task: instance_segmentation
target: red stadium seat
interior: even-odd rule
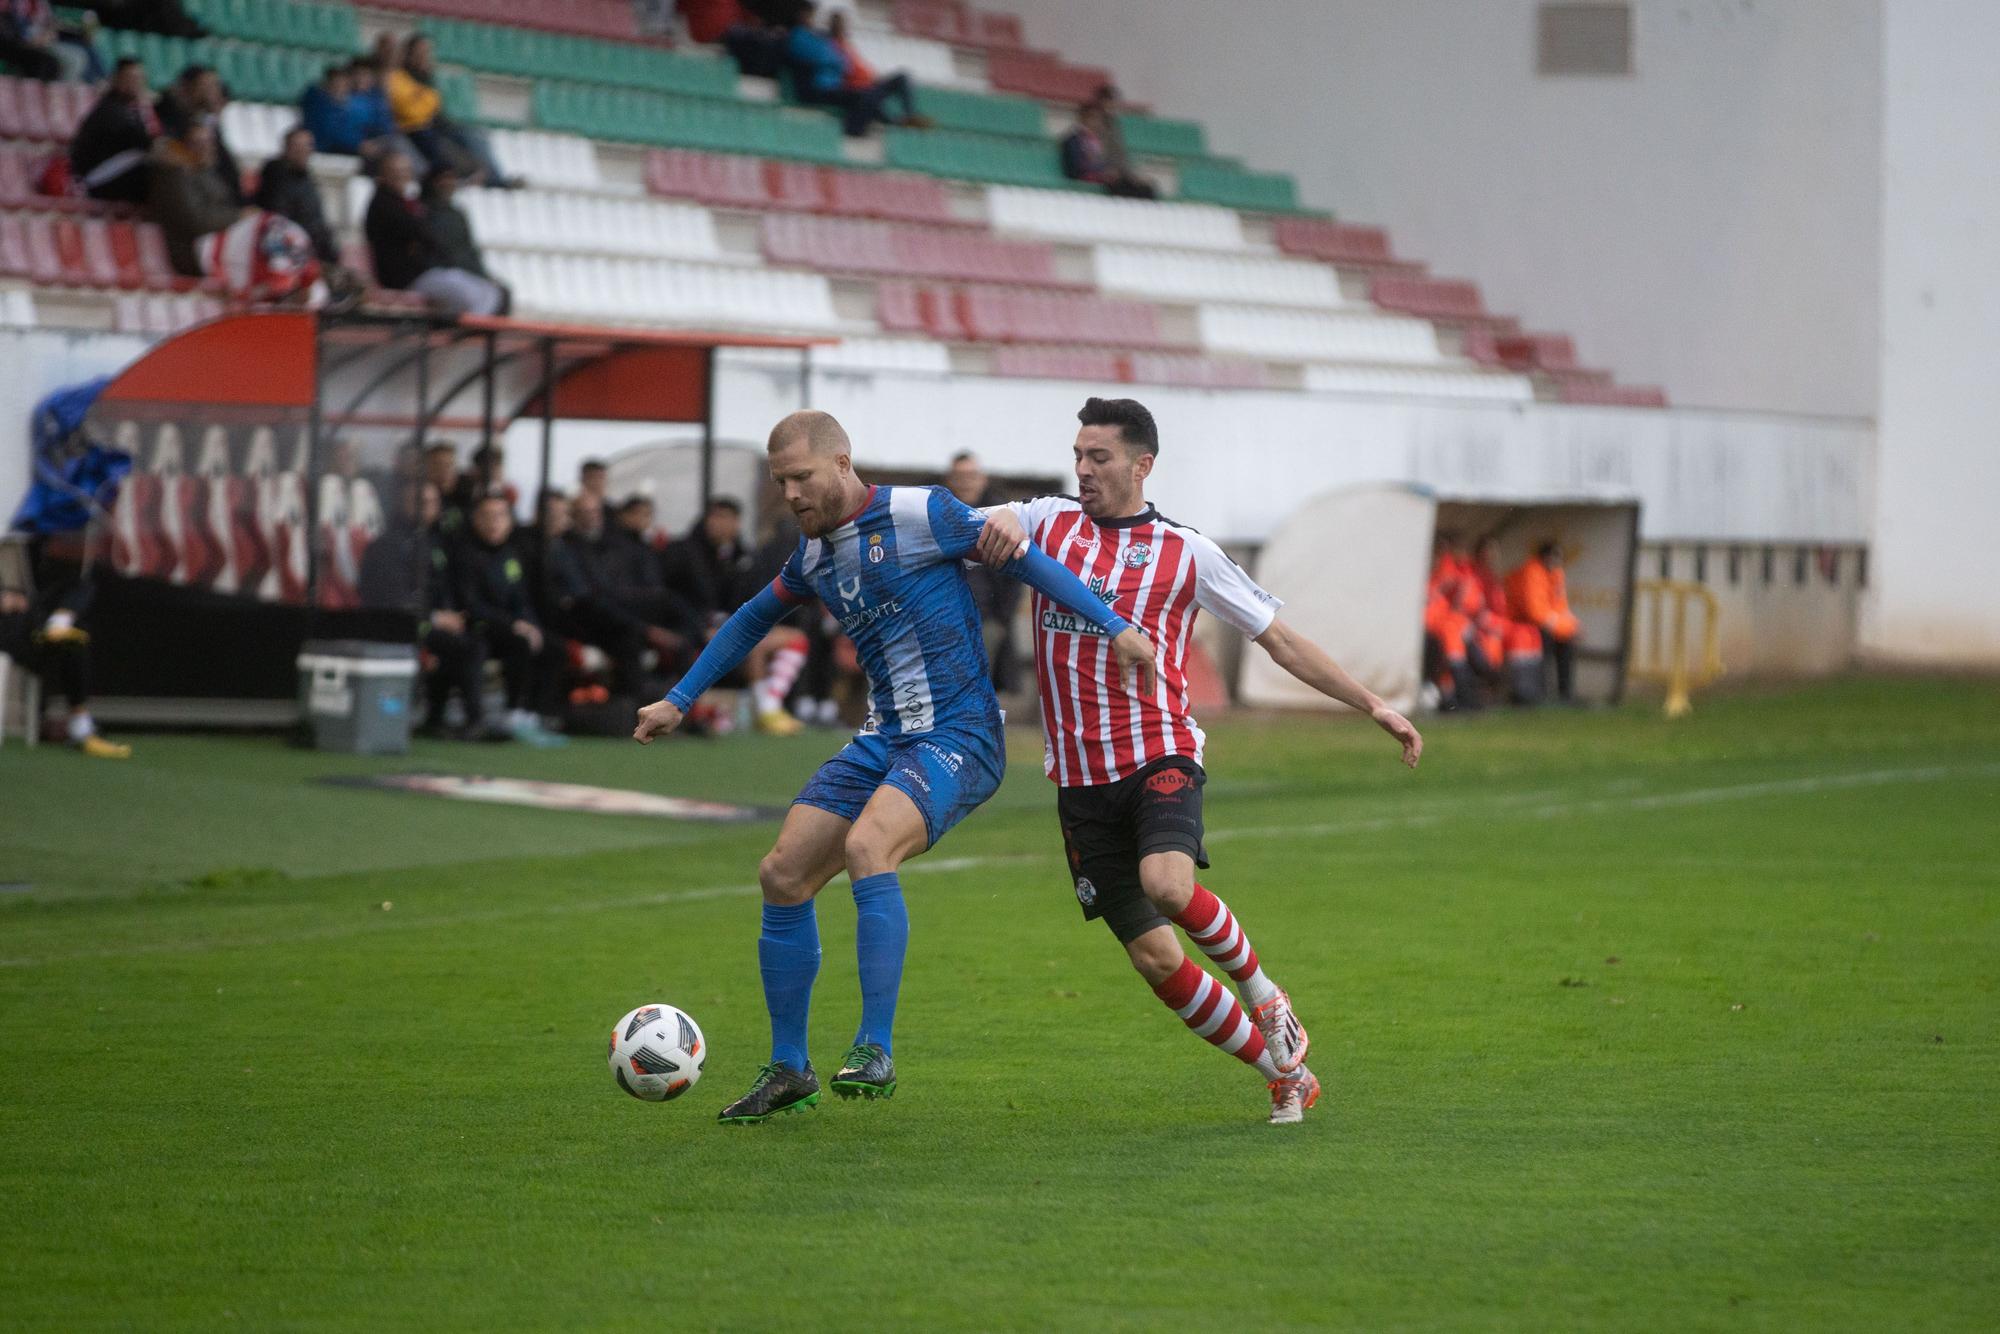
[[[1564,377],[1557,385],[1558,401],[1570,404],[1662,408],[1668,405],[1664,390],[1655,386],[1629,386],[1578,377]]]
[[[139,244],[134,224],[123,219],[106,222],[106,237],[119,287],[129,290],[136,290],[146,285],[146,273],[140,258]]]
[[[963,221],[955,216],[947,188],[938,178],[908,173],[856,171],[825,168],[827,208],[831,212],[901,221],[941,223],[959,223]]]
[[[79,125],[90,110],[96,92],[92,86],[80,83],[52,83],[44,86],[51,137],[66,144],[73,138]]]
[[[991,366],[992,374],[1036,378],[1063,378],[1104,382],[1125,382],[1131,379],[1128,358],[1123,354],[1109,349],[1035,346],[1003,346],[994,350]]]
[[[994,90],[1017,93],[1050,101],[1076,103],[1087,101],[1103,84],[1115,82],[1109,71],[1099,67],[1072,66],[1040,53],[1016,50],[994,49],[988,54],[988,82]]]
[[[825,212],[827,204],[822,173],[818,167],[802,163],[774,160],[763,163],[769,198],[773,207],[809,212]]]
[[[995,47],[1018,48],[1024,44],[1024,33],[1021,19],[1015,15],[983,11],[973,11],[973,38],[981,44]]]
[[[935,338],[954,341],[965,340],[969,333],[959,317],[955,292],[950,287],[929,285],[919,289],[918,298],[925,330]]]
[[[180,290],[194,286],[194,280],[183,277],[175,272],[169,258],[163,233],[157,224],[148,222],[134,223],[140,267],[145,285],[150,289],[164,291]]]
[[[14,212],[0,212],[0,275],[27,279],[31,276],[33,267],[26,236],[26,215]]]
[[[1342,223],[1327,219],[1290,217],[1276,219],[1275,241],[1282,252],[1351,267],[1411,271],[1422,266],[1394,258],[1386,231],[1378,227]]]
[[[84,266],[90,285],[103,288],[126,287],[123,271],[115,256],[110,237],[110,224],[104,218],[86,217],[72,223],[80,229]]]
[[[1551,334],[1514,334],[1496,337],[1494,344],[1501,365],[1516,371],[1569,371],[1578,369],[1574,342],[1567,335]]]
[[[0,143],[0,208],[19,208],[29,205],[34,195],[32,177],[26,150],[11,144]]]
[[[46,84],[34,80],[18,79],[13,81],[17,119],[14,133],[20,137],[36,140],[47,140],[55,138],[48,116]]]
[[[0,138],[27,138],[19,98],[19,80],[8,76],[0,76]]]
[[[45,285],[59,285],[67,282],[62,261],[57,249],[53,228],[54,219],[48,215],[29,214],[21,216],[27,251],[29,276],[35,283]]]
[[[1470,282],[1399,274],[1381,274],[1372,279],[1370,290],[1371,299],[1382,308],[1429,319],[1452,320],[1479,320],[1487,318],[1478,286]]]
[[[916,285],[905,282],[884,282],[877,286],[876,319],[885,331],[896,333],[919,333],[927,331]],[[6,255],[4,226],[8,219],[0,215],[0,265],[4,265]]]

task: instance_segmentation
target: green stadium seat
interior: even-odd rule
[[[549,80],[537,83],[532,102],[534,122],[541,127],[610,140],[837,163],[843,160],[839,128],[828,118],[777,106],[707,97],[678,96],[647,91]]]
[[[1047,132],[1041,103],[1026,98],[975,93],[934,87],[920,87],[916,100],[922,112],[942,128],[1037,140],[1047,139]]]
[[[1291,177],[1282,174],[1251,172],[1212,162],[1188,161],[1179,166],[1179,198],[1240,208],[1276,212],[1290,212],[1298,209],[1295,187]]]
[[[1195,122],[1132,114],[1120,116],[1119,123],[1129,152],[1158,156],[1198,158],[1208,156],[1203,127]]]
[[[1061,175],[1057,146],[1047,141],[1032,142],[941,130],[922,131],[891,128],[884,134],[887,165],[939,175],[999,183],[1065,189],[1073,184]]]

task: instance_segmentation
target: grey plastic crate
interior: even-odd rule
[[[300,709],[312,732],[316,749],[357,754],[404,754],[409,748],[413,687],[418,665],[413,645],[344,640],[306,642],[298,656]]]

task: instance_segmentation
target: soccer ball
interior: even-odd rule
[[[669,1101],[688,1091],[700,1077],[707,1052],[702,1032],[691,1017],[669,1004],[647,1004],[633,1010],[619,1020],[610,1037],[608,1064],[619,1086],[634,1097],[648,1101]]]

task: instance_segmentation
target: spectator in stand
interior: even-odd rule
[[[360,58],[352,62],[327,66],[321,82],[306,89],[300,100],[302,124],[312,134],[315,151],[360,157],[364,171],[373,176],[384,153],[394,150],[409,154],[414,162],[420,161],[415,149],[395,128],[384,98],[379,94],[372,65]],[[365,94],[358,90],[357,77],[367,79],[370,90]]]
[[[453,499],[459,485],[459,472],[456,447],[446,441],[434,440],[423,448],[421,469],[424,480],[438,489],[442,511],[436,523],[446,540],[456,541],[465,528],[467,515]]]
[[[216,70],[203,65],[194,64],[184,68],[178,78],[157,99],[155,106],[162,132],[168,136],[182,137],[190,126],[199,124],[209,128],[213,155],[213,170],[233,203],[240,207],[248,202],[242,184],[242,172],[235,157],[223,140],[220,123],[221,113],[229,98]]]
[[[547,732],[531,707],[536,698],[536,669],[545,641],[533,607],[523,563],[513,543],[514,513],[505,495],[494,493],[479,497],[471,515],[471,532],[454,550],[455,586],[470,632],[502,665],[508,729],[518,739],[536,745],[561,745],[564,738]]]
[[[1555,660],[1558,697],[1564,702],[1574,702],[1575,645],[1581,628],[1567,601],[1563,553],[1560,544],[1552,540],[1539,544],[1534,555],[1509,574],[1504,582],[1509,606],[1540,631],[1545,656]]]
[[[447,164],[436,167],[426,181],[424,199],[444,263],[449,268],[470,273],[493,283],[502,296],[496,314],[507,315],[511,308],[511,290],[487,272],[468,217],[454,202],[460,176],[452,166]]]
[[[473,452],[470,468],[457,479],[452,501],[470,516],[480,498],[496,494],[505,498],[511,510],[518,512],[520,504],[519,489],[505,478],[505,458],[503,448],[496,444],[483,444]]]
[[[1013,623],[1024,585],[988,567],[977,565],[965,569],[965,576],[981,616],[983,637],[990,673],[996,691],[1005,692],[1015,688],[1016,656],[1013,647]],[[974,452],[961,451],[952,458],[945,480],[947,488],[964,504],[978,509],[996,503],[987,474]]]
[[[694,607],[701,620],[701,637],[705,642],[731,614],[769,582],[755,581],[753,556],[742,541],[742,506],[732,498],[712,498],[700,519],[683,539],[668,546],[661,559],[663,577],[668,591]],[[780,626],[771,630],[730,679],[751,683],[758,730],[779,735],[795,735],[803,726],[785,711],[785,704],[807,660],[807,638],[797,629]]]
[[[910,80],[902,71],[878,80],[865,64],[858,64],[839,39],[811,26],[815,6],[809,1],[800,5],[787,37],[786,58],[800,102],[834,108],[842,113],[844,134],[861,138],[875,123],[890,123],[915,128],[928,128],[933,122],[918,113]],[[891,118],[887,103],[900,102],[901,115]],[[840,32],[845,32],[843,16],[835,15]]]
[[[0,71],[10,70],[28,78],[45,81],[95,82],[103,77],[103,68],[86,34],[60,25],[48,0],[0,0]]]
[[[600,514],[607,505],[608,487],[608,467],[602,459],[588,458],[579,465],[578,480],[579,496],[590,496],[596,501]]]
[[[171,264],[183,276],[209,279],[229,293],[252,300],[278,300],[313,292],[321,272],[308,235],[295,223],[272,213],[235,202],[217,172],[213,135],[209,125],[196,120],[179,137],[160,138],[149,157],[149,184],[145,212],[161,226]]]
[[[294,222],[309,236],[315,254],[326,267],[339,264],[339,250],[323,212],[322,197],[309,165],[315,142],[311,131],[300,125],[286,133],[281,154],[267,162],[261,172],[254,202],[260,207]]]
[[[411,140],[433,168],[450,161],[460,168],[469,184],[516,189],[522,182],[506,175],[496,163],[484,134],[476,128],[460,124],[444,114],[442,96],[435,83],[436,71],[434,45],[429,37],[415,33],[405,43],[401,64],[386,73],[385,90],[396,127]]]
[[[66,727],[69,743],[91,758],[125,759],[130,756],[130,747],[105,741],[98,734],[89,707],[89,634],[77,624],[89,606],[89,585],[80,576],[80,567],[48,558],[44,539],[36,538],[23,547],[0,553],[0,566],[0,653],[61,690],[70,709]],[[30,717],[26,726],[38,729],[42,720]]]
[[[501,289],[489,279],[447,265],[426,205],[415,195],[415,182],[409,157],[392,151],[383,156],[376,188],[363,225],[377,281],[384,288],[415,291],[449,314],[495,315],[504,301]]]
[[[1079,109],[1076,124],[1061,143],[1062,171],[1067,178],[1096,184],[1113,196],[1153,199],[1158,197],[1156,186],[1131,171],[1115,116],[1117,90],[1108,84]]]
[[[146,199],[149,181],[147,158],[153,142],[161,133],[161,125],[149,99],[146,72],[141,62],[130,57],[117,62],[106,90],[83,120],[69,148],[70,175],[89,196],[98,200],[138,204]]]
[[[156,33],[165,36],[196,40],[209,35],[205,26],[189,16],[181,0],[92,0],[90,7],[105,28]]]

